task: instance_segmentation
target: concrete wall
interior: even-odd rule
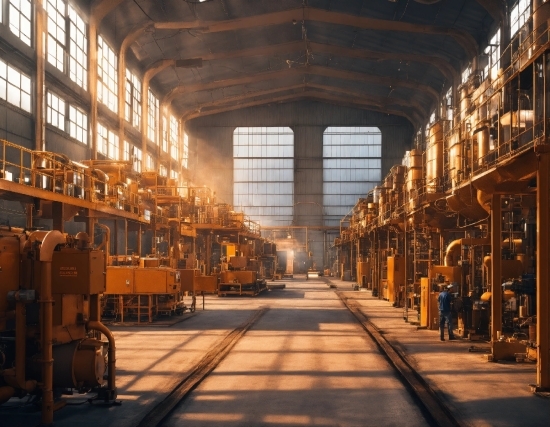
[[[232,203],[233,190],[232,165],[232,142],[234,128],[241,126],[289,126],[294,130],[295,156],[295,202],[294,225],[322,225],[323,179],[322,147],[324,130],[329,126],[376,126],[382,131],[382,178],[386,175],[392,166],[401,162],[405,151],[411,147],[413,135],[413,126],[404,118],[368,111],[314,102],[303,101],[269,106],[251,108],[194,119],[185,124],[186,130],[191,136],[190,143],[196,159],[192,167],[196,168],[191,175],[199,183],[203,183],[217,190],[219,199]]]

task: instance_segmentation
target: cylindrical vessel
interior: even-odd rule
[[[429,193],[435,193],[437,190],[438,184],[443,175],[443,130],[441,122],[437,122],[430,128],[429,139],[429,144],[426,151],[426,191]]]
[[[449,158],[448,161],[450,177],[452,188],[458,185],[462,178],[463,168],[463,145],[462,141],[460,137],[460,133],[454,132],[448,140],[448,154]]]
[[[480,167],[485,163],[485,158],[489,152],[490,144],[490,136],[489,129],[487,126],[483,126],[476,134],[477,138],[477,162]]]

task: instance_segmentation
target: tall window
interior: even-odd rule
[[[233,139],[233,152],[234,160],[233,187],[234,191],[233,204],[237,209],[241,209],[254,220],[265,226],[291,225],[293,216],[294,174],[294,133],[289,127],[244,127],[235,129]]]
[[[149,171],[155,171],[155,161],[152,155],[150,154],[146,154],[146,169]]]
[[[168,150],[168,135],[169,131],[168,126],[168,122],[166,116],[162,115],[162,151],[167,152]]]
[[[174,160],[178,160],[179,154],[179,142],[178,121],[174,116],[170,115],[170,152],[171,156]]]
[[[467,64],[469,65],[463,70],[461,77],[461,82],[462,84],[466,83],[471,75],[472,71],[471,64]]]
[[[119,140],[118,135],[113,132],[109,129],[102,125],[98,123],[97,127],[98,137],[97,141],[98,147],[98,152],[109,158],[113,160],[119,160]]]
[[[484,67],[483,74],[484,79],[490,78],[491,79],[496,79],[499,67],[500,53],[500,28],[491,39],[487,47],[484,52],[487,56],[488,64]]]
[[[87,144],[88,136],[88,119],[87,115],[84,111],[79,108],[69,104],[69,133],[71,137],[77,140],[82,143]]]
[[[188,136],[186,132],[184,132],[183,135],[183,142],[182,163],[182,167],[184,168],[188,168],[189,154],[189,140]]]
[[[139,129],[141,121],[141,83],[137,76],[135,75],[127,69],[126,70],[125,104],[125,119],[135,127]]]
[[[168,170],[166,166],[162,164],[160,164],[159,169],[159,175],[163,177],[167,177],[168,173]]]
[[[69,26],[69,78],[85,90],[87,90],[87,59],[88,40],[86,30],[86,25],[82,19],[70,5],[68,6]]]
[[[159,116],[159,101],[157,97],[153,93],[149,88],[148,97],[148,122],[147,135],[150,140],[158,145],[157,129],[157,125]]]
[[[47,0],[46,4],[48,37],[47,40],[47,57],[48,61],[62,72],[68,74],[70,79],[86,90],[87,88],[87,46],[86,25],[74,8],[67,4],[67,0]]]
[[[170,178],[176,180],[180,179],[179,178],[179,173],[177,171],[173,170],[171,170],[170,173]]]
[[[114,52],[104,40],[101,36],[98,36],[98,50],[97,54],[98,60],[98,100],[108,107],[112,112],[118,113],[117,96],[118,73],[117,71],[117,57]]]
[[[142,169],[142,150],[134,146],[133,149],[133,154],[131,155],[132,165],[133,163],[133,168],[136,172],[141,173]]]
[[[65,113],[66,105],[64,100],[56,95],[49,91],[47,93],[47,100],[46,121],[50,124],[64,131],[65,131]]]
[[[47,22],[48,37],[47,42],[47,58],[49,62],[61,71],[64,72],[66,33],[66,20],[65,22],[66,6],[64,0],[47,0],[46,5],[46,9],[48,17]]]
[[[529,19],[531,14],[531,0],[518,0],[518,2],[512,7],[510,15],[510,30],[511,38],[513,38]]]
[[[31,81],[29,77],[6,63],[0,59],[0,98],[5,100],[15,106],[27,112],[31,113]]]
[[[340,221],[350,210],[355,204],[358,198],[363,197],[381,180],[381,133],[379,129],[374,127],[330,127],[325,130],[323,137],[323,204],[325,208],[325,225],[330,226],[339,225]]]
[[[27,45],[31,47],[31,41],[32,29],[31,25],[32,13],[32,7],[31,0],[9,0],[8,11],[9,27],[11,31]]]

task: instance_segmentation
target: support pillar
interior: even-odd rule
[[[45,85],[45,41],[44,33],[46,25],[46,13],[43,4],[44,0],[35,0],[35,34],[36,70],[35,93],[35,109],[34,113],[35,125],[35,150],[42,151],[46,149],[44,133],[45,131],[44,123],[45,111],[45,95],[44,91]]]
[[[64,231],[64,207],[63,203],[59,202],[52,202],[52,211],[53,227],[52,225],[53,230],[56,230],[61,232],[62,234]]]
[[[542,153],[539,158],[537,177],[537,239],[536,262],[537,293],[536,298],[537,322],[537,354],[536,391],[550,391],[550,293],[549,289],[550,277],[550,267],[549,263],[550,249],[550,153]]]
[[[501,235],[502,225],[501,198],[500,194],[493,194],[491,208],[491,288],[491,327],[490,332],[493,345],[493,356],[494,354],[494,342],[497,341],[497,332],[502,331],[502,292],[501,281],[501,244],[502,240]]]

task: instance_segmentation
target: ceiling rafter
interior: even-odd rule
[[[278,78],[291,77],[295,75],[316,75],[333,78],[363,82],[387,86],[389,90],[398,87],[402,87],[414,90],[428,92],[432,98],[433,102],[438,103],[439,93],[431,87],[415,81],[390,78],[384,76],[372,75],[320,66],[304,66],[302,67],[261,73],[206,83],[184,86],[176,86],[163,98],[162,104],[170,104],[175,97],[188,93],[196,92],[204,90],[210,90],[238,85],[249,84]]]
[[[299,8],[222,21],[176,21],[154,22],[155,28],[161,30],[195,30],[207,33],[230,31],[305,21],[314,21],[331,24],[349,26],[366,30],[389,31],[422,34],[442,35],[451,37],[461,46],[469,57],[473,57],[478,52],[478,46],[474,38],[466,31],[431,25],[412,24],[404,22],[371,18],[314,8],[308,6]]]
[[[418,125],[414,119],[405,112],[397,110],[390,110],[385,108],[381,108],[377,105],[367,100],[358,99],[352,102],[337,95],[328,94],[324,92],[307,90],[292,94],[284,95],[268,99],[250,101],[233,105],[214,108],[210,110],[202,110],[199,112],[192,113],[186,116],[184,120],[189,120],[197,117],[216,114],[250,107],[290,101],[295,101],[303,99],[314,100],[325,102],[327,101],[333,104],[355,108],[360,108],[383,113],[404,117],[414,125]]]
[[[317,89],[346,95],[354,99],[369,100],[369,102],[381,108],[391,108],[391,106],[399,106],[408,108],[412,110],[411,116],[415,117],[415,121],[420,122],[422,117],[427,117],[427,111],[414,100],[407,100],[369,95],[354,91],[332,86],[308,82],[303,82],[298,84],[292,85],[285,84],[270,89],[264,90],[248,91],[244,93],[207,102],[195,105],[183,114],[181,118],[185,121],[186,116],[196,111],[201,111],[202,109],[216,107],[225,104],[241,101],[260,96],[264,96],[274,93],[299,89]],[[269,102],[268,98],[265,102]]]

